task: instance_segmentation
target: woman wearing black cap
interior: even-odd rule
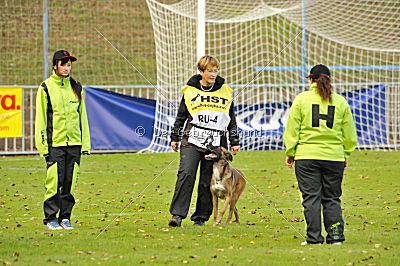
[[[284,135],[284,141],[286,148],[286,165],[291,169],[295,160],[295,172],[303,199],[304,214],[307,225],[307,232],[306,241],[301,243],[303,245],[324,243],[324,238],[321,234],[321,204],[323,207],[323,214],[324,226],[327,233],[326,240],[327,244],[341,245],[344,240],[344,223],[342,214],[340,197],[342,193],[341,185],[344,170],[347,166],[347,160],[357,143],[356,131],[350,108],[345,98],[332,91],[329,69],[323,65],[316,65],[311,70],[308,77],[311,85],[310,90],[299,94],[295,99],[291,107]]]
[[[90,154],[90,136],[83,91],[81,84],[70,77],[72,62],[76,61],[77,59],[64,50],[56,51],[53,57],[53,64],[52,75],[41,84],[38,90],[36,100],[35,135],[35,143],[41,157],[45,157],[47,165],[47,177],[45,183],[44,213],[45,215],[44,223],[49,230],[69,229],[73,229],[70,220],[72,209],[75,203],[74,191],[77,181],[77,174],[79,169],[81,152],[86,154]],[[56,216],[59,211],[58,219]]]

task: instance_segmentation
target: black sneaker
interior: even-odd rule
[[[172,227],[180,227],[181,225],[182,219],[183,218],[177,215],[173,215],[171,219],[169,221],[168,225]]]
[[[200,220],[196,220],[195,222],[194,220],[194,226],[204,226],[205,225],[204,221]]]

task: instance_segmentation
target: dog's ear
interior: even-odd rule
[[[228,153],[228,157],[227,155],[228,160],[232,162],[233,161],[233,157],[231,153],[229,151]]]

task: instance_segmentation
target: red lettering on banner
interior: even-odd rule
[[[14,95],[0,95],[0,105],[2,109],[7,110],[20,110],[21,107],[19,106],[20,105],[16,106],[16,96]]]

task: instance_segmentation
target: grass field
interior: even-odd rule
[[[280,151],[261,152],[242,152],[234,158],[233,165],[242,170],[249,182],[238,204],[241,225],[231,224],[226,227],[214,227],[210,221],[203,227],[194,227],[189,219],[185,219],[181,228],[170,228],[166,225],[170,216],[168,209],[174,188],[179,160],[178,154],[130,154],[94,155],[83,157],[77,192],[79,200],[74,209],[72,221],[77,230],[46,231],[42,223],[42,202],[44,191],[45,162],[37,157],[16,157],[0,158],[0,262],[7,265],[12,264],[35,265],[64,263],[81,265],[96,264],[133,265],[143,263],[147,264],[246,265],[287,265],[300,264],[305,265],[326,264],[349,265],[399,265],[399,217],[400,193],[399,188],[400,152],[386,152],[358,151],[352,156],[345,174],[342,200],[346,225],[345,229],[346,241],[344,246],[299,246],[305,232],[300,196],[293,170],[286,169],[283,162],[284,154]],[[194,211],[195,192],[189,215]],[[99,232],[108,226],[104,233]]]

